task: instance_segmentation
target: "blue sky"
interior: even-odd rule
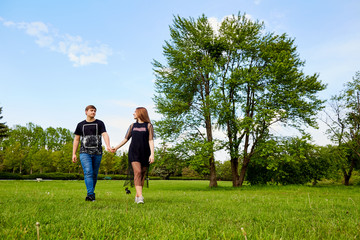
[[[264,21],[267,31],[287,34],[295,40],[300,58],[307,61],[303,71],[307,74],[319,73],[321,81],[328,84],[328,88],[320,94],[320,98],[327,99],[341,90],[344,83],[351,80],[356,71],[360,71],[360,0],[320,0],[314,1],[292,0],[210,0],[156,1],[140,0],[132,1],[110,0],[97,1],[85,0],[74,1],[66,0],[58,1],[39,0],[35,1],[19,0],[0,0],[0,106],[3,107],[2,120],[10,126],[32,122],[43,127],[63,127],[74,131],[76,124],[85,118],[84,109],[86,105],[93,104],[98,108],[97,117],[105,122],[113,146],[119,143],[125,135],[127,127],[133,122],[132,114],[136,106],[144,106],[148,108],[151,118],[157,120],[160,116],[156,115],[152,98],[154,94],[154,76],[151,63],[153,59],[163,62],[162,49],[165,40],[170,40],[169,27],[172,23],[174,15],[197,18],[203,14],[219,22],[226,16],[241,12],[256,20]],[[317,131],[311,130],[317,144],[327,143],[323,128]]]

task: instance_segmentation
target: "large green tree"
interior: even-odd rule
[[[344,177],[344,184],[348,185],[354,169],[360,165],[360,87],[360,72],[357,71],[352,81],[346,83],[344,88],[339,95],[332,96],[329,104],[329,108],[325,112],[327,118],[322,120],[328,125],[328,133],[331,139],[337,146],[337,155],[340,160],[338,165],[342,172]]]
[[[3,139],[8,136],[8,127],[4,124],[6,123],[0,123],[0,144],[2,140]],[[1,151],[2,149],[0,145],[0,172],[1,171],[2,171],[4,167],[4,153],[5,152]],[[2,107],[0,107],[0,121],[3,117],[1,115],[2,111]]]
[[[252,157],[259,149],[259,142],[263,141],[269,137],[270,128],[275,124],[283,123],[301,129],[306,126],[316,126],[315,115],[321,108],[323,102],[315,95],[326,87],[318,79],[318,75],[307,76],[303,72],[304,61],[300,60],[294,41],[285,34],[281,35],[265,32],[263,23],[252,21],[240,14],[224,19],[219,28],[213,27],[204,15],[196,20],[176,17],[173,25],[170,29],[172,40],[164,45],[164,55],[167,61],[167,65],[163,65],[156,61],[154,63],[157,78],[155,83],[157,94],[155,98],[156,107],[164,117],[159,125],[165,134],[172,134],[186,130],[198,132],[201,137],[201,126],[206,130],[206,144],[210,144],[209,148],[210,184],[214,183],[215,171],[213,152],[214,146],[213,127],[218,126],[224,129],[228,138],[225,144],[230,154],[233,179],[233,186],[241,186],[244,180],[248,165]],[[239,175],[239,163],[243,164]]]
[[[208,165],[210,172],[210,186],[213,187],[217,186],[213,143],[213,122],[214,118],[213,113],[215,111],[214,90],[217,86],[214,52],[211,43],[214,38],[214,31],[210,25],[206,17],[202,16],[196,20],[192,18],[188,19],[182,18],[178,16],[174,19],[173,24],[170,28],[171,40],[165,42],[163,49],[163,53],[166,59],[166,64],[164,65],[155,60],[153,64],[156,77],[155,87],[156,93],[154,100],[156,105],[157,111],[163,115],[163,119],[157,122],[159,133],[163,138],[170,136],[174,138],[181,137],[181,133],[186,131],[195,134],[204,141],[206,151],[201,155],[205,155],[208,160]]]
[[[0,140],[8,136],[8,127],[4,124],[6,123],[0,123]],[[2,107],[0,107],[0,120],[4,117],[2,116],[1,115],[2,111]]]
[[[316,115],[322,107],[323,101],[319,100],[316,94],[320,91],[325,89],[325,85],[320,82],[316,73],[310,76],[303,74],[304,62],[299,57],[294,40],[285,34],[279,35],[265,31],[263,23],[251,21],[244,15],[239,15],[226,18],[220,25],[218,40],[223,48],[223,52],[218,63],[220,87],[218,94],[218,108],[219,124],[226,130],[228,139],[228,147],[230,155],[233,178],[233,186],[242,186],[248,166],[252,157],[261,146],[259,143],[270,137],[270,128],[276,124],[282,124],[294,127],[300,130],[308,126],[316,127]],[[238,171],[239,161],[242,165],[239,176]]]

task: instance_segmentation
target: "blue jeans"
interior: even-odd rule
[[[97,180],[98,173],[102,157],[102,155],[93,155],[85,153],[80,153],[80,159],[82,166],[84,174],[84,179],[87,190],[87,196],[92,196],[96,197],[94,192]]]

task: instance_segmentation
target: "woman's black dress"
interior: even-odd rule
[[[129,148],[128,157],[129,164],[128,175],[128,181],[129,179],[132,186],[133,184],[133,171],[131,163],[134,162],[140,162],[142,167],[149,167],[149,158],[151,153],[150,149],[149,140],[153,140],[153,127],[151,123],[140,123],[136,122],[131,125],[128,130],[125,138],[129,140],[131,139],[131,143]],[[126,185],[130,182],[126,181],[125,184]]]

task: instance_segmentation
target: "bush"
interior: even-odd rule
[[[149,176],[149,180],[161,180],[162,178],[158,176]]]
[[[33,179],[40,178],[44,179],[61,180],[80,180],[84,179],[83,175],[82,174],[72,173],[63,173],[56,172],[52,173],[38,173],[32,174],[25,176],[24,174],[24,179]]]
[[[17,179],[15,180],[23,179],[23,176],[19,174],[15,173],[1,172],[0,173],[0,179]]]
[[[185,177],[196,178],[200,178],[200,176],[198,172],[197,172],[193,169],[189,167],[184,167],[182,170],[182,176]],[[170,178],[173,179],[173,178],[174,177]]]
[[[216,161],[216,170],[217,180],[230,181],[232,180],[232,176],[231,161],[219,162],[221,161]]]
[[[127,179],[127,175],[118,175],[110,174],[106,175],[102,174],[99,174],[98,177],[99,180],[125,180]]]
[[[266,166],[261,166],[263,165],[258,164],[254,161],[253,161],[249,163],[246,175],[246,180],[252,185],[263,184],[267,184],[267,183],[272,181],[272,177],[275,175],[272,171],[267,169]]]
[[[360,185],[360,172],[355,170],[352,172],[352,175],[350,181],[351,181],[353,185]]]
[[[180,177],[170,177],[169,180],[208,180],[205,178],[200,176],[196,177],[189,177],[184,176]]]

